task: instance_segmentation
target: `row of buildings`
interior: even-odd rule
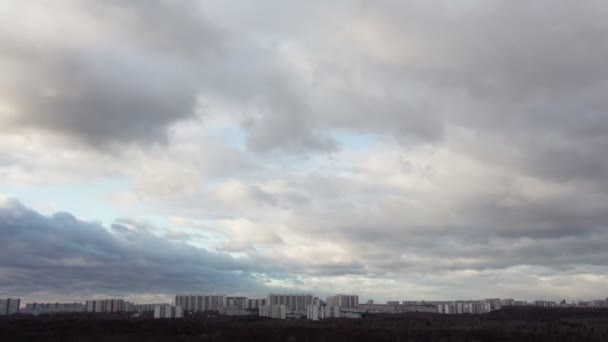
[[[134,303],[121,299],[86,300],[84,303],[27,303],[24,308],[20,306],[20,299],[9,298],[7,299],[0,299],[0,315],[8,315],[18,313],[38,315],[45,314],[68,313],[108,313],[131,312],[153,312],[157,305],[168,305],[166,304],[143,304],[137,305]]]
[[[450,314],[462,314],[464,313],[479,314],[487,313],[491,311],[500,309],[503,307],[524,307],[543,307],[547,308],[564,307],[577,307],[600,308],[608,308],[608,298],[604,300],[581,301],[568,303],[564,300],[560,302],[540,300],[530,302],[511,299],[486,299],[479,301],[457,301],[446,303],[438,306],[437,313]]]
[[[330,318],[354,318],[352,319],[360,318],[364,310],[356,308],[350,308],[331,305],[312,305],[308,307],[307,312],[306,318],[315,321]]]
[[[19,313],[23,313],[37,315],[45,314],[66,313],[75,313],[84,312],[86,307],[81,303],[27,303],[25,308],[20,309]]]
[[[181,318],[186,313],[209,311],[215,311],[225,315],[256,315],[280,319],[305,317],[312,320],[341,317],[356,318],[362,314],[416,312],[424,312],[446,314],[483,314],[508,306],[565,307],[608,307],[608,300],[579,301],[571,303],[539,300],[531,302],[509,299],[491,298],[479,300],[437,301],[388,301],[384,304],[374,304],[373,300],[369,300],[364,304],[360,304],[358,295],[337,294],[323,300],[310,294],[271,294],[264,298],[249,298],[242,296],[229,296],[219,294],[215,295],[176,295],[174,303],[148,304],[137,304],[121,299],[88,300],[84,303],[27,303],[24,308],[20,308],[21,300],[16,298],[0,299],[0,316],[13,314],[18,312],[36,315],[62,313],[85,313],[154,312],[155,318]]]
[[[196,311],[219,311],[227,306],[228,298],[226,295],[176,295],[175,300],[175,305],[180,306],[184,308],[184,310],[195,312]]]
[[[280,319],[305,317],[311,320],[318,320],[328,318],[337,318],[342,317],[357,318],[361,318],[361,313],[358,308],[360,303],[357,295],[346,295],[340,294],[329,297],[324,301],[309,294],[272,294],[268,296],[267,305],[259,306],[259,316]]]
[[[359,308],[359,298],[355,295],[346,295],[340,294],[328,297],[325,301],[310,294],[271,294],[266,298],[233,297],[224,295],[188,295],[180,294],[175,296],[175,305],[183,307],[184,311],[190,312],[213,311],[228,315],[250,315],[256,313],[260,316],[280,319],[291,318],[312,317],[313,320],[332,317],[346,317],[355,315],[347,310]]]
[[[178,294],[175,298],[175,306],[181,306],[186,311],[192,312],[211,311],[216,311],[222,314],[231,315],[241,315],[248,314],[250,310],[257,310],[262,306],[266,306],[268,298],[249,298],[242,296],[227,296],[222,294],[210,295],[188,295]]]
[[[152,312],[155,310],[156,306],[170,305],[172,304],[166,303],[158,303],[154,304],[136,304],[135,307],[135,311],[139,313],[148,312]]]
[[[316,304],[307,306],[305,314],[303,316],[299,311],[295,311],[283,304],[279,304],[275,305],[271,305],[261,306],[259,309],[259,317],[266,317],[276,319],[285,319],[292,318],[299,319],[304,317],[310,320],[318,321],[319,320],[329,318],[361,318],[362,311],[354,308],[343,308],[339,306],[323,305]]]
[[[490,300],[476,301],[456,301],[448,303],[437,305],[437,313],[444,314],[482,314],[497,310],[501,308],[500,299],[498,305],[494,300],[488,299]]]
[[[123,299],[104,299],[102,300],[87,300],[85,304],[85,311],[92,313],[108,313],[127,312],[131,312],[136,311],[136,307],[135,303],[128,302]]]

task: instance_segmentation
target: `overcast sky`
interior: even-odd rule
[[[79,300],[96,297],[124,297],[141,302],[165,301],[177,293],[220,293],[262,296],[271,291],[359,294],[361,299],[390,300],[500,298],[570,300],[608,297],[608,5],[602,0],[330,1],[188,1],[4,0],[0,2],[0,282],[0,297],[19,296],[28,301]]]

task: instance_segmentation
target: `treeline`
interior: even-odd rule
[[[608,341],[608,310],[593,310],[508,308],[488,315],[445,315],[421,313],[369,315],[361,319],[333,319],[314,322],[303,320],[290,320],[286,321],[257,318],[218,317],[214,315],[199,315],[195,317],[173,320],[157,320],[149,318],[133,318],[128,315],[113,314],[101,315],[60,315],[35,317],[20,315],[0,318],[0,341],[6,342],[19,341],[39,341],[76,342],[85,341],[100,342],[179,341],[183,342],[206,341],[266,341],[270,342],[353,341],[425,342],[506,341]]]

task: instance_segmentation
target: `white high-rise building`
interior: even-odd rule
[[[204,296],[204,310],[219,311],[226,306],[226,295],[208,295]]]
[[[480,314],[484,313],[489,312],[492,303],[488,303],[477,301],[469,301],[460,301],[440,303],[437,306],[437,312],[441,314]]]
[[[355,308],[342,308],[338,306],[334,306],[308,305],[306,319],[315,321],[328,318],[361,318],[361,314],[362,310]]]
[[[499,310],[501,307],[501,302],[500,298],[491,298],[489,299],[485,299],[482,301],[484,304],[484,309],[488,312],[495,310]]]
[[[16,313],[18,313],[20,308],[20,299],[18,298],[8,298],[6,299],[0,299],[0,316],[10,315]]]
[[[281,304],[282,305],[272,305],[260,306],[259,309],[259,316],[262,317],[267,317],[277,319],[286,319],[286,317],[288,309],[286,306]]]
[[[501,299],[501,306],[513,306],[515,302],[515,300],[511,298],[507,298],[509,299]]]
[[[154,312],[156,306],[163,305],[171,305],[167,303],[157,303],[155,304],[140,304],[134,305],[135,312],[136,311],[140,313],[147,312]]]
[[[245,297],[236,297],[232,296],[230,297],[226,297],[226,306],[229,307],[235,307],[240,309],[244,309],[246,305],[247,298]]]
[[[437,312],[441,314],[448,314],[452,313],[451,311],[450,304],[441,304],[437,305]]]
[[[203,302],[203,297],[205,296],[199,295],[176,295],[175,301],[175,305],[183,307],[184,310],[191,311],[204,311]]]
[[[338,306],[344,308],[358,308],[359,304],[359,297],[356,295],[348,295],[336,294],[338,295],[331,296],[327,298],[327,305],[330,306]]]
[[[476,314],[482,314],[484,310],[484,306],[479,302],[465,302],[464,305],[463,309],[463,313]]]
[[[105,299],[103,300],[87,300],[85,304],[86,312],[99,313],[108,313],[125,312],[129,308],[130,310],[130,305],[126,304],[129,303],[122,299]]]
[[[245,309],[258,309],[259,307],[267,305],[267,299],[255,299],[250,298],[246,299]]]
[[[319,305],[308,305],[307,308],[307,319],[310,320],[317,321],[321,319],[323,315],[323,307]]]
[[[267,305],[271,306],[280,305],[285,305],[288,311],[295,314],[306,315],[308,305],[313,305],[313,296],[309,294],[270,294],[268,298]]]
[[[165,305],[156,305],[154,311],[154,318],[183,318],[183,307],[179,306]]]
[[[175,306],[182,306],[184,310],[189,311],[220,311],[227,306],[227,299],[226,295],[220,294],[222,295],[176,295],[175,300]]]
[[[87,300],[85,303],[85,311],[91,313],[98,312],[102,312],[101,307],[101,302],[103,301],[93,300]]]
[[[81,312],[85,311],[85,306],[81,303],[27,303],[25,307],[21,312],[29,314],[38,315],[42,314],[65,313],[74,313]]]
[[[322,319],[323,318],[337,318],[341,317],[341,308],[338,306],[328,306],[330,305],[322,307],[324,311]]]
[[[106,302],[106,311],[109,312],[115,313],[116,312],[122,312],[126,311],[125,308],[125,301],[122,299],[107,299]]]

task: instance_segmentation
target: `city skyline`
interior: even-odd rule
[[[153,313],[154,318],[183,318],[187,315],[193,315],[199,312],[214,312],[223,316],[237,316],[266,317],[276,319],[306,319],[316,321],[328,318],[362,319],[364,315],[410,313],[425,313],[449,315],[471,314],[481,315],[504,309],[510,311],[528,308],[556,308],[599,309],[608,308],[608,298],[585,301],[576,301],[568,302],[564,299],[559,301],[536,300],[531,302],[508,298],[494,298],[434,301],[422,300],[417,301],[407,300],[388,301],[380,304],[369,298],[365,303],[360,303],[358,295],[352,294],[337,294],[329,296],[324,300],[311,294],[286,294],[272,293],[263,298],[251,298],[222,294],[207,295],[177,294],[174,301],[170,303],[136,303],[123,299],[88,300],[84,303],[73,302],[67,303],[27,303],[22,307],[20,298],[0,299],[0,316],[9,316],[14,314],[39,315],[84,314],[116,314],[131,313],[134,319],[145,313]]]
[[[539,0],[531,2],[497,0],[261,1],[179,0],[122,1],[114,0],[0,0],[0,179],[0,298],[14,297],[39,302],[122,297],[144,303],[168,303],[176,293],[234,293],[254,297],[273,293],[357,294],[361,301],[507,297],[525,300],[590,300],[608,297],[608,143],[608,39],[608,3],[600,1]]]
[[[255,308],[265,305],[271,305],[286,304],[281,300],[272,297],[283,296],[299,296],[310,297],[301,307],[320,300],[328,306],[337,306],[345,308],[356,307],[360,305],[416,305],[427,303],[470,302],[494,299],[509,301],[505,305],[510,305],[514,303],[518,305],[533,304],[539,302],[551,302],[556,304],[575,305],[599,301],[605,302],[608,307],[608,297],[586,298],[561,298],[543,299],[539,298],[533,299],[515,298],[494,296],[473,298],[451,298],[447,296],[441,299],[407,298],[399,298],[395,297],[388,299],[361,298],[356,294],[330,294],[325,297],[312,293],[295,292],[269,293],[264,295],[248,296],[241,294],[228,294],[224,293],[204,294],[197,292],[186,294],[167,295],[167,301],[145,302],[137,302],[124,296],[104,297],[99,297],[83,299],[72,298],[68,301],[55,300],[39,301],[32,300],[22,297],[8,296],[9,299],[17,300],[23,306],[33,304],[82,304],[85,311],[97,306],[96,302],[104,302],[118,300],[122,303],[130,303],[134,305],[161,305],[169,304],[182,307],[186,310],[195,311],[217,310],[218,306],[240,306],[250,308]],[[112,306],[115,304],[106,304]]]

